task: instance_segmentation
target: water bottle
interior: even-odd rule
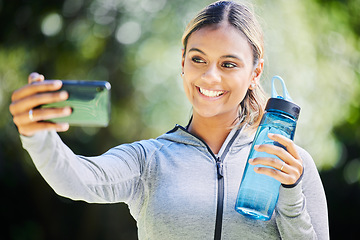
[[[272,96],[268,101],[260,124],[257,130],[247,161],[235,205],[235,210],[240,213],[251,218],[265,221],[270,220],[277,202],[279,194],[279,190],[281,183],[277,180],[271,177],[254,172],[254,165],[249,164],[249,159],[253,159],[259,157],[268,157],[280,159],[277,156],[262,152],[258,152],[254,150],[254,145],[269,144],[276,145],[285,148],[285,147],[278,143],[273,141],[268,138],[268,133],[280,134],[292,140],[293,140],[297,121],[300,111],[300,107],[292,102],[282,78],[278,76],[274,76],[272,79]],[[276,91],[274,83],[278,79],[281,83],[283,90],[283,96],[279,96]],[[265,167],[262,165],[257,165],[260,167]]]

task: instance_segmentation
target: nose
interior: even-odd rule
[[[221,82],[221,76],[216,64],[211,64],[210,66],[209,64],[205,71],[202,75],[201,78],[205,81],[210,84],[213,83],[217,83]]]

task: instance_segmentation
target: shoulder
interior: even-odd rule
[[[298,152],[303,162],[304,171],[303,180],[303,190],[306,191],[313,192],[313,191],[317,192],[317,190],[314,190],[318,188],[319,191],[323,188],[322,185],[321,179],[316,165],[315,162],[312,157],[307,151],[300,147],[297,147]]]
[[[163,147],[163,143],[162,142],[155,139],[149,139],[145,140],[142,140],[131,143],[124,143],[110,149],[105,155],[109,155],[109,154],[118,156],[126,154],[127,155],[136,156],[142,158],[146,158],[153,153],[159,150]]]
[[[160,136],[154,139],[154,138],[136,141],[131,143],[124,143],[117,146],[109,150],[108,153],[113,154],[117,152],[125,152],[131,155],[135,155],[139,157],[147,158],[157,152],[160,152],[168,148],[172,145],[177,143],[176,139],[179,137],[173,136],[177,134],[175,133],[169,133],[161,135]]]
[[[296,146],[297,150],[303,162],[304,169],[305,168],[309,168],[313,169],[315,168],[316,170],[316,165],[314,160],[310,153],[301,147],[300,146]]]

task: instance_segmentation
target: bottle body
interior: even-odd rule
[[[264,114],[255,136],[247,161],[239,190],[235,206],[235,211],[252,218],[262,220],[270,220],[274,210],[278,199],[279,193],[280,182],[273,178],[265,175],[256,173],[253,165],[249,164],[249,159],[253,159],[259,157],[265,157],[278,158],[277,156],[262,152],[258,152],[254,150],[254,145],[269,144],[276,145],[282,147],[284,147],[278,143],[268,138],[268,133],[280,134],[292,140],[293,140],[296,127],[296,120],[292,116],[288,115],[281,111],[272,109]],[[257,165],[260,167],[265,167],[261,165]]]

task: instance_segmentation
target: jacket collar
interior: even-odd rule
[[[188,132],[187,128],[180,125],[176,124],[174,128],[165,134],[158,138],[165,139],[175,142],[187,144],[199,147],[203,146],[207,147],[207,144],[202,140]],[[247,123],[241,127],[238,123],[231,131],[227,137],[220,150],[219,154],[222,152],[238,129],[240,132],[234,142],[233,141],[232,147],[237,147],[250,144],[252,143],[254,138],[255,134],[254,132],[250,132]]]

